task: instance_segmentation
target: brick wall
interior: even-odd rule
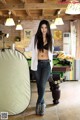
[[[16,27],[7,27],[3,25],[0,24],[0,31],[2,31],[4,33],[9,33],[9,38],[4,37],[6,38],[4,38],[5,42],[5,47],[7,48],[11,47],[14,42],[15,36],[20,36],[20,31],[16,31],[15,28]],[[2,48],[2,40],[0,40],[0,48]]]
[[[4,25],[0,25],[0,30],[1,30],[6,33],[9,33],[10,35],[8,39],[6,38],[5,37],[6,45],[5,43],[6,47],[11,47],[11,46],[14,42],[15,36],[20,36],[21,37],[21,41],[19,42],[15,42],[16,48],[21,51],[24,49],[22,48],[24,48],[28,45],[27,40],[24,39],[24,29],[27,29],[32,29],[33,33],[33,35],[36,33],[39,22],[39,20],[34,20],[30,21],[22,21],[22,24],[23,28],[25,28],[21,31],[17,31],[16,32],[15,27],[5,27]],[[70,30],[70,26],[69,22],[65,22],[65,24],[61,26],[57,26],[57,29],[62,31],[62,33],[65,32],[69,32]],[[59,40],[55,40],[54,43],[55,46],[60,46],[60,47],[62,51],[63,45],[63,39]],[[2,43],[1,45],[2,41],[0,39],[0,48],[2,47]],[[52,29],[52,34],[54,32]]]

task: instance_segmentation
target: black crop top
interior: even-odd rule
[[[44,46],[43,44],[43,49],[49,50],[48,49],[48,44],[47,42]]]
[[[37,48],[39,49],[42,48],[40,49],[44,49],[48,50],[48,43],[46,43],[46,44],[41,46],[41,48],[37,43]]]

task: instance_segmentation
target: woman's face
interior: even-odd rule
[[[42,24],[41,29],[42,34],[45,35],[46,35],[46,34],[48,30],[46,24]]]

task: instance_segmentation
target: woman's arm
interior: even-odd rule
[[[34,47],[34,38],[33,36],[30,42],[29,46],[24,49],[25,52],[32,51],[33,45]]]
[[[52,53],[54,50],[54,39],[52,39]]]

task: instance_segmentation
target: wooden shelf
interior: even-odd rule
[[[53,72],[64,72],[71,71],[71,67],[69,66],[54,66],[52,69]]]

